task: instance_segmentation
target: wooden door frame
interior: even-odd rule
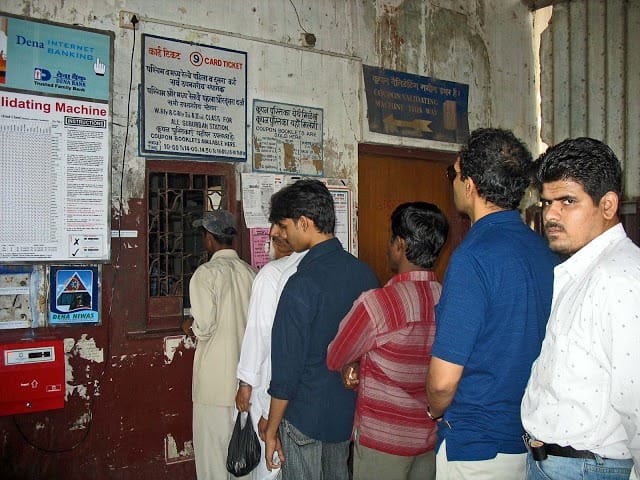
[[[444,164],[453,163],[458,155],[458,152],[443,151],[428,149],[375,144],[366,143],[358,144],[358,154],[392,156],[412,159],[410,158],[441,162]]]

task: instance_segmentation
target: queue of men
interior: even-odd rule
[[[508,130],[482,128],[472,133],[449,172],[456,208],[471,219],[471,229],[452,255],[442,286],[432,270],[447,237],[448,222],[437,206],[422,201],[399,205],[391,216],[387,255],[394,277],[381,288],[370,267],[345,251],[335,236],[335,210],[329,189],[318,180],[300,180],[273,195],[270,206],[271,238],[282,258],[266,265],[255,279],[228,254],[214,253],[212,260],[225,266],[228,286],[221,286],[209,263],[191,281],[193,322],[184,324],[185,331],[198,337],[194,375],[194,443],[198,480],[230,478],[208,458],[222,437],[230,435],[234,417],[228,408],[251,412],[263,446],[263,463],[249,475],[256,480],[279,478],[286,480],[456,479],[630,479],[640,474],[640,303],[640,250],[627,236],[618,217],[622,196],[622,165],[608,146],[591,138],[570,139],[550,148],[535,163],[525,145]],[[545,238],[527,228],[517,208],[532,179],[540,194]],[[238,368],[230,374],[238,390],[213,395],[209,392],[230,380],[201,374],[212,344],[220,348],[220,363]],[[200,223],[211,247],[230,245],[220,234],[236,232],[229,218],[205,218]],[[204,301],[205,292],[215,300]]]

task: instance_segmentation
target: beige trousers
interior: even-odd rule
[[[236,407],[223,407],[199,404],[193,403],[193,443],[197,476],[197,480],[229,480],[236,479],[226,469],[227,450],[235,422]],[[249,479],[250,475],[238,478]]]
[[[467,479],[480,480],[524,480],[526,473],[526,453],[520,454],[499,454],[493,459],[478,461],[448,461],[446,455],[446,441],[444,441],[437,452],[436,459],[436,480],[463,480]]]

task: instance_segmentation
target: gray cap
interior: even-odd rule
[[[226,210],[219,209],[205,212],[202,218],[194,221],[193,224],[194,227],[199,227],[201,226],[214,235],[227,236],[232,236],[237,234],[236,221],[235,216]]]

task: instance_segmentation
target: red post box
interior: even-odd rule
[[[9,344],[0,344],[0,415],[8,415],[63,408],[65,395],[65,368],[63,340],[50,340],[48,341],[26,341]]]

